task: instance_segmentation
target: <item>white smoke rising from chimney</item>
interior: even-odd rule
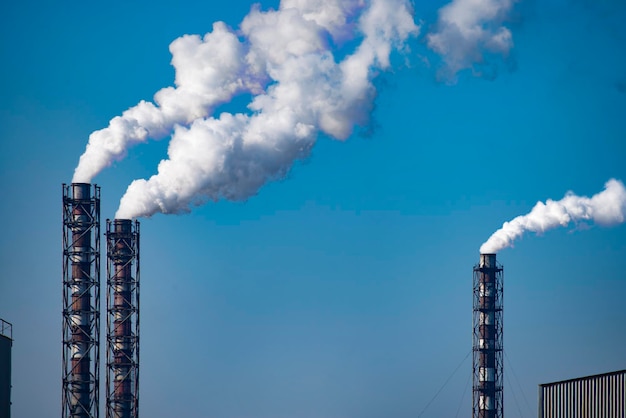
[[[163,88],[154,95],[155,104],[143,101],[111,120],[107,128],[93,132],[90,136],[86,150],[81,157],[73,178],[72,182],[90,182],[100,171],[126,156],[128,148],[138,143],[145,142],[150,138],[159,139],[169,136],[174,126],[188,124],[197,119],[209,115],[215,106],[228,101],[236,94],[247,91],[259,92],[264,81],[263,75],[257,73],[241,59],[244,53],[244,47],[234,33],[222,22],[218,22],[213,25],[213,30],[202,38],[197,35],[187,35],[177,39],[169,46],[172,57],[172,64],[176,70],[175,87]]]
[[[409,0],[282,0],[278,10],[263,12],[255,5],[236,32],[218,21],[205,36],[185,35],[169,45],[176,74],[174,87],[163,88],[154,95],[154,103],[143,101],[111,120],[108,127],[93,133],[74,173],[73,182],[90,182],[100,171],[125,157],[128,149],[135,144],[171,136],[168,158],[159,164],[158,173],[147,180],[134,180],[123,197],[117,217],[129,218],[187,211],[191,205],[222,198],[240,200],[250,197],[267,181],[283,177],[296,159],[306,158],[320,131],[337,139],[346,139],[355,127],[367,124],[376,94],[372,81],[380,71],[389,68],[391,52],[407,50],[406,41],[419,33]],[[440,10],[437,31],[427,36],[430,48],[442,55],[451,75],[482,60],[482,50],[506,54],[512,46],[511,33],[501,25],[514,0],[454,0]],[[216,107],[245,92],[253,96],[248,113],[212,115]],[[334,56],[333,48],[357,43],[349,55]]]
[[[474,69],[475,65],[483,63],[485,51],[506,56],[513,46],[512,34],[508,28],[502,26],[503,21],[507,18],[515,0],[454,0],[439,10],[439,18],[435,30],[427,36],[428,46],[443,57],[445,65],[440,74],[445,79],[454,80],[456,73],[464,69]]]
[[[254,7],[241,24],[241,40],[222,23],[216,23],[212,32],[203,38],[186,36],[175,41],[170,47],[176,72],[176,88],[163,89],[154,96],[158,106],[143,102],[113,120],[108,128],[94,133],[75,173],[74,181],[87,181],[114,160],[122,158],[130,145],[167,134],[173,129],[167,159],[160,162],[157,174],[146,180],[134,180],[122,198],[115,218],[131,218],[188,211],[190,205],[221,199],[242,200],[254,195],[265,182],[283,177],[296,159],[307,157],[320,131],[338,139],[346,139],[356,126],[367,124],[376,94],[372,81],[378,71],[389,68],[391,51],[405,49],[408,38],[418,34],[419,28],[414,22],[409,0],[314,0],[282,0],[279,10],[263,12]],[[222,114],[218,117],[208,116],[214,107],[244,90],[256,94],[249,106],[250,114]],[[360,43],[352,53],[337,61],[330,47],[352,39],[359,39]]]
[[[512,246],[514,241],[519,238],[527,231],[541,233],[560,226],[567,227],[571,222],[592,221],[604,226],[608,226],[623,223],[626,218],[626,189],[621,181],[610,179],[605,185],[605,190],[591,197],[578,196],[569,191],[559,202],[548,199],[545,203],[539,201],[528,215],[519,216],[510,221],[503,224],[502,228],[495,232],[480,248],[480,254],[495,253],[502,249]]]

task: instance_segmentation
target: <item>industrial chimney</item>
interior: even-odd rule
[[[100,289],[100,187],[86,183],[73,183],[69,185],[63,184],[63,339],[62,414],[62,418],[97,418],[99,414],[99,381]]]
[[[496,260],[496,254],[480,254],[479,264],[474,266],[473,273],[473,395],[472,418],[503,418],[503,328],[502,324],[503,294],[503,268]]]
[[[106,418],[138,418],[139,358],[139,222],[126,219],[116,219],[112,222],[107,219],[107,337]]]

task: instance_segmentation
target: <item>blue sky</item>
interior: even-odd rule
[[[463,70],[454,84],[436,81],[440,58],[426,47],[424,36],[433,26],[444,1],[415,2],[415,19],[423,21],[422,35],[411,44],[410,66],[398,66],[375,79],[378,91],[371,127],[359,130],[343,143],[321,135],[308,160],[296,164],[285,180],[267,184],[247,202],[213,202],[180,216],[160,214],[141,222],[141,414],[148,417],[290,418],[416,417],[471,348],[471,279],[480,244],[505,221],[529,211],[538,200],[561,198],[568,189],[587,196],[599,192],[608,178],[626,179],[626,7],[617,1],[518,1],[505,24],[514,36],[510,58],[488,57],[498,76],[486,80]],[[174,82],[168,45],[182,34],[205,34],[218,19],[235,28],[252,7],[250,1],[227,2],[108,2],[104,5],[31,1],[3,4],[0,16],[3,91],[0,106],[1,168],[3,233],[1,239],[0,317],[13,323],[13,417],[58,417],[61,400],[61,183],[68,182],[91,132],[105,127],[111,118]],[[505,269],[504,344],[511,367],[505,369],[505,406],[508,416],[534,417],[538,383],[625,368],[626,320],[626,225],[562,229],[524,238],[498,256]],[[133,179],[150,177],[167,151],[167,140],[134,147],[125,160],[100,173],[94,181],[102,187],[102,220],[113,217],[122,193]],[[423,417],[470,416],[470,389],[463,395],[472,366],[468,359]],[[260,3],[263,10],[279,6],[275,1]],[[235,100],[232,110],[246,104]]]

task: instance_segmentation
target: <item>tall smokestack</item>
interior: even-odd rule
[[[474,267],[473,272],[473,395],[472,418],[503,418],[503,333],[502,320],[503,298],[503,267],[496,262],[496,254],[480,254],[479,264]]]
[[[99,414],[99,384],[100,280],[100,187],[86,183],[73,183],[69,185],[63,184],[63,366],[62,389],[62,418],[97,418]]]
[[[126,219],[116,219],[112,222],[107,220],[107,363],[106,394],[106,418],[138,418],[139,354],[139,222]]]

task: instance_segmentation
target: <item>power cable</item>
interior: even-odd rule
[[[532,416],[532,410],[529,403],[522,386],[520,383],[514,370],[512,364],[506,351],[504,350],[503,349],[504,355],[505,357],[510,369],[517,384],[521,392],[525,402],[527,409],[528,407],[528,411]]]
[[[520,418],[524,418],[523,417],[520,406],[519,405],[515,391],[508,377],[508,374],[505,374],[506,379],[508,384],[511,389],[511,393],[513,394],[513,398],[517,407],[519,414]]]
[[[469,374],[467,379],[463,394],[456,413],[455,418],[458,418],[459,413],[461,409],[462,404],[467,390],[467,388],[469,385],[470,379],[472,376],[472,374]]]
[[[446,380],[442,386],[441,386],[437,392],[418,415],[418,418],[422,416],[422,415],[430,405],[437,397],[443,389],[465,361],[472,352],[474,350],[470,350],[467,354],[455,369],[452,373]]]

